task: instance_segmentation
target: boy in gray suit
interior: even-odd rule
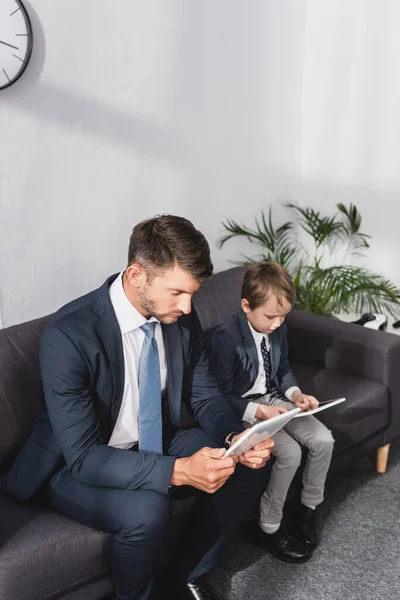
[[[259,421],[271,418],[296,406],[308,411],[319,406],[315,397],[302,393],[291,370],[288,359],[288,349],[285,319],[295,302],[296,295],[293,281],[281,265],[271,262],[253,263],[246,271],[242,285],[241,302],[242,309],[213,332],[211,343],[211,362],[219,384],[245,424],[252,425]],[[293,419],[273,437],[275,443],[272,453],[275,459],[268,485],[260,501],[259,524],[254,533],[256,541],[275,556],[287,562],[302,562],[308,559],[317,544],[315,509],[323,500],[325,481],[331,459],[334,441],[330,431],[311,414],[305,418]],[[297,532],[291,536],[282,522],[283,509],[289,487],[300,464],[302,453],[301,446],[307,447],[307,457],[302,479],[301,503],[297,512]]]

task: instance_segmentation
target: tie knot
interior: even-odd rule
[[[151,321],[153,322],[148,322],[144,324],[140,327],[148,338],[153,338],[155,334],[155,329],[157,322],[155,321]]]

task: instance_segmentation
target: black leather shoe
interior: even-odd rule
[[[316,509],[312,509],[301,504],[296,518],[296,528],[299,533],[299,537],[309,550],[313,551],[316,547],[318,542],[317,538],[316,517]]]
[[[178,596],[179,600],[218,600],[217,596],[210,585],[205,584],[199,580],[193,580],[185,585]]]
[[[307,561],[310,557],[307,549],[302,543],[290,536],[282,525],[280,527],[275,533],[271,534],[266,533],[257,525],[250,540],[270,553],[277,558],[286,562],[297,563],[301,563]]]

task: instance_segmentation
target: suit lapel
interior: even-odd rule
[[[180,427],[180,416],[183,378],[183,362],[181,330],[178,322],[166,325],[162,324],[162,329],[166,355],[167,367],[167,379],[168,401],[170,419],[176,427]]]
[[[94,305],[94,312],[98,315],[98,320],[95,325],[110,363],[113,379],[113,394],[111,400],[111,431],[113,430],[119,413],[123,395],[125,373],[124,372],[124,361],[122,341],[122,337],[117,319],[109,297],[109,287],[119,274],[111,277],[97,290]]]
[[[257,348],[247,320],[246,315],[242,309],[238,314],[239,326],[244,344],[243,345],[245,351],[254,369],[254,376],[257,377],[259,366]]]
[[[275,331],[270,334],[269,335],[270,347],[271,369],[271,379],[273,379],[276,375],[278,367],[280,360],[280,350],[279,335],[277,331]]]
[[[244,344],[243,345],[246,353],[254,369],[255,376],[259,375],[258,374],[259,365],[257,348],[252,334],[248,324],[247,317],[242,309],[238,314],[239,326]],[[280,349],[279,334],[277,330],[269,334],[271,367],[271,379],[273,379],[276,375],[280,360]]]

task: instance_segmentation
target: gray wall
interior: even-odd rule
[[[33,58],[22,80],[0,94],[0,325],[6,326],[49,313],[65,302],[97,286],[111,273],[124,267],[129,234],[136,221],[162,212],[178,213],[192,220],[209,238],[216,270],[225,269],[240,251],[252,252],[248,243],[230,242],[220,251],[215,243],[223,231],[220,220],[229,217],[251,224],[255,215],[272,204],[277,222],[289,216],[281,203],[290,200],[332,212],[336,202],[355,202],[364,216],[366,231],[374,236],[369,264],[400,284],[397,250],[399,171],[399,82],[398,73],[400,4],[395,0],[334,0],[168,0],[117,0],[108,3],[95,0],[37,0],[27,5],[36,34]]]

